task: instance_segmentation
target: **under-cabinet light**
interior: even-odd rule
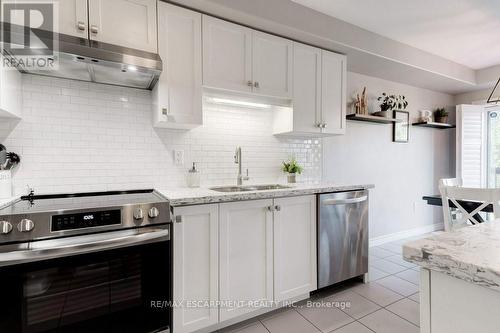
[[[271,106],[267,104],[250,102],[223,98],[212,97],[207,99],[209,100],[207,101],[213,102],[211,103],[230,105],[243,107],[247,107],[265,109],[270,108]]]

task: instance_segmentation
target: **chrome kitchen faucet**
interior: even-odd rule
[[[246,169],[246,176],[243,176],[242,173],[242,151],[241,147],[237,147],[235,153],[234,159],[236,164],[238,164],[238,170],[237,181],[237,185],[239,186],[243,184],[243,180],[249,180],[248,171],[248,169]]]

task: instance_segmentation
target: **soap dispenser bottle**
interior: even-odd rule
[[[188,187],[194,188],[196,187],[200,187],[200,174],[197,168],[196,167],[196,162],[193,162],[192,168],[190,170],[189,168],[187,179]]]

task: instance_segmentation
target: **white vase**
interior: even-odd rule
[[[296,174],[294,173],[288,173],[287,178],[288,183],[296,183]]]
[[[7,199],[12,197],[12,178],[11,171],[9,170],[3,170],[5,171],[0,171],[0,199]]]

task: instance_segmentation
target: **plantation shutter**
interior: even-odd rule
[[[487,141],[486,134],[487,133],[486,114],[484,106],[480,105],[464,105],[457,105],[457,130],[456,169],[457,178],[462,178],[463,186],[468,187],[486,187],[487,159],[487,149],[486,145]]]

